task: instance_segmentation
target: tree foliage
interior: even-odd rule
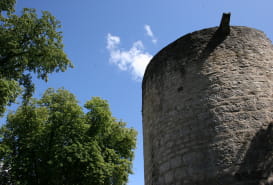
[[[60,22],[56,20],[54,16],[47,11],[43,11],[41,16],[39,17],[34,9],[29,9],[25,8],[19,16],[14,13],[14,8],[15,0],[1,0],[0,3],[0,87],[4,86],[4,88],[0,89],[0,96],[4,97],[0,102],[0,113],[5,112],[5,106],[15,101],[16,97],[23,91],[23,99],[28,100],[31,96],[34,90],[34,86],[31,79],[33,74],[37,74],[37,77],[47,81],[48,74],[55,72],[64,71],[69,67],[72,67],[72,64],[67,57],[63,50],[62,37],[62,33],[59,31],[61,26]],[[24,91],[20,90],[23,86]]]
[[[125,127],[125,123],[117,120],[112,117],[107,101],[95,97],[89,101],[84,105],[87,111],[84,111],[79,105],[74,95],[63,89],[56,90],[48,89],[40,100],[33,100],[27,104],[23,104],[17,111],[8,115],[7,122],[1,129],[0,136],[0,164],[2,164],[0,179],[0,184],[37,185],[43,184],[54,185],[122,185],[126,184],[129,173],[132,173],[131,169],[133,156],[133,150],[136,144],[136,131]]]
[[[14,6],[16,2],[16,0],[1,0],[0,3],[0,12],[5,11],[7,11],[9,13],[14,11]]]

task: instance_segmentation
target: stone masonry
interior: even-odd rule
[[[146,70],[142,85],[143,91],[143,125],[144,143],[145,185],[252,185],[273,184],[273,127],[272,123],[273,117],[273,47],[270,40],[260,31],[248,27],[232,26],[228,35],[220,35],[218,27],[201,30],[185,35],[169,45],[158,53],[151,61]]]

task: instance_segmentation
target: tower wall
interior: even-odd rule
[[[146,70],[142,85],[143,93],[143,119],[145,178],[145,185],[224,185],[228,184],[239,185],[256,185],[263,182],[270,182],[273,168],[273,141],[272,137],[273,131],[271,124],[273,117],[273,47],[269,39],[260,31],[246,27],[230,27],[230,33],[226,36],[219,34],[216,27],[191,33],[180,38],[159,52],[151,61]]]

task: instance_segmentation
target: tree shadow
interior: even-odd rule
[[[252,140],[248,150],[241,165],[239,169],[235,175],[235,179],[239,182],[244,181],[242,182],[248,181],[252,183],[250,184],[261,185],[272,185],[273,183],[273,123],[272,121],[266,129],[262,129],[256,133]]]

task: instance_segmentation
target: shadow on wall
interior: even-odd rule
[[[230,33],[230,24],[229,26],[230,18],[231,14],[229,13],[223,13],[222,19],[219,27],[209,42],[201,55],[201,58],[208,58],[209,54],[214,51],[214,50],[217,46],[223,42]]]
[[[219,45],[227,38],[228,34],[223,34],[223,31],[221,29],[217,29],[217,30],[212,37],[203,51],[200,56],[200,58],[206,60],[209,56],[216,48]]]
[[[249,181],[254,185],[272,185],[273,183],[273,122],[271,122],[269,126],[265,129],[262,129],[258,132],[256,134],[253,138],[243,161],[240,168],[236,174],[235,177],[237,181]]]

